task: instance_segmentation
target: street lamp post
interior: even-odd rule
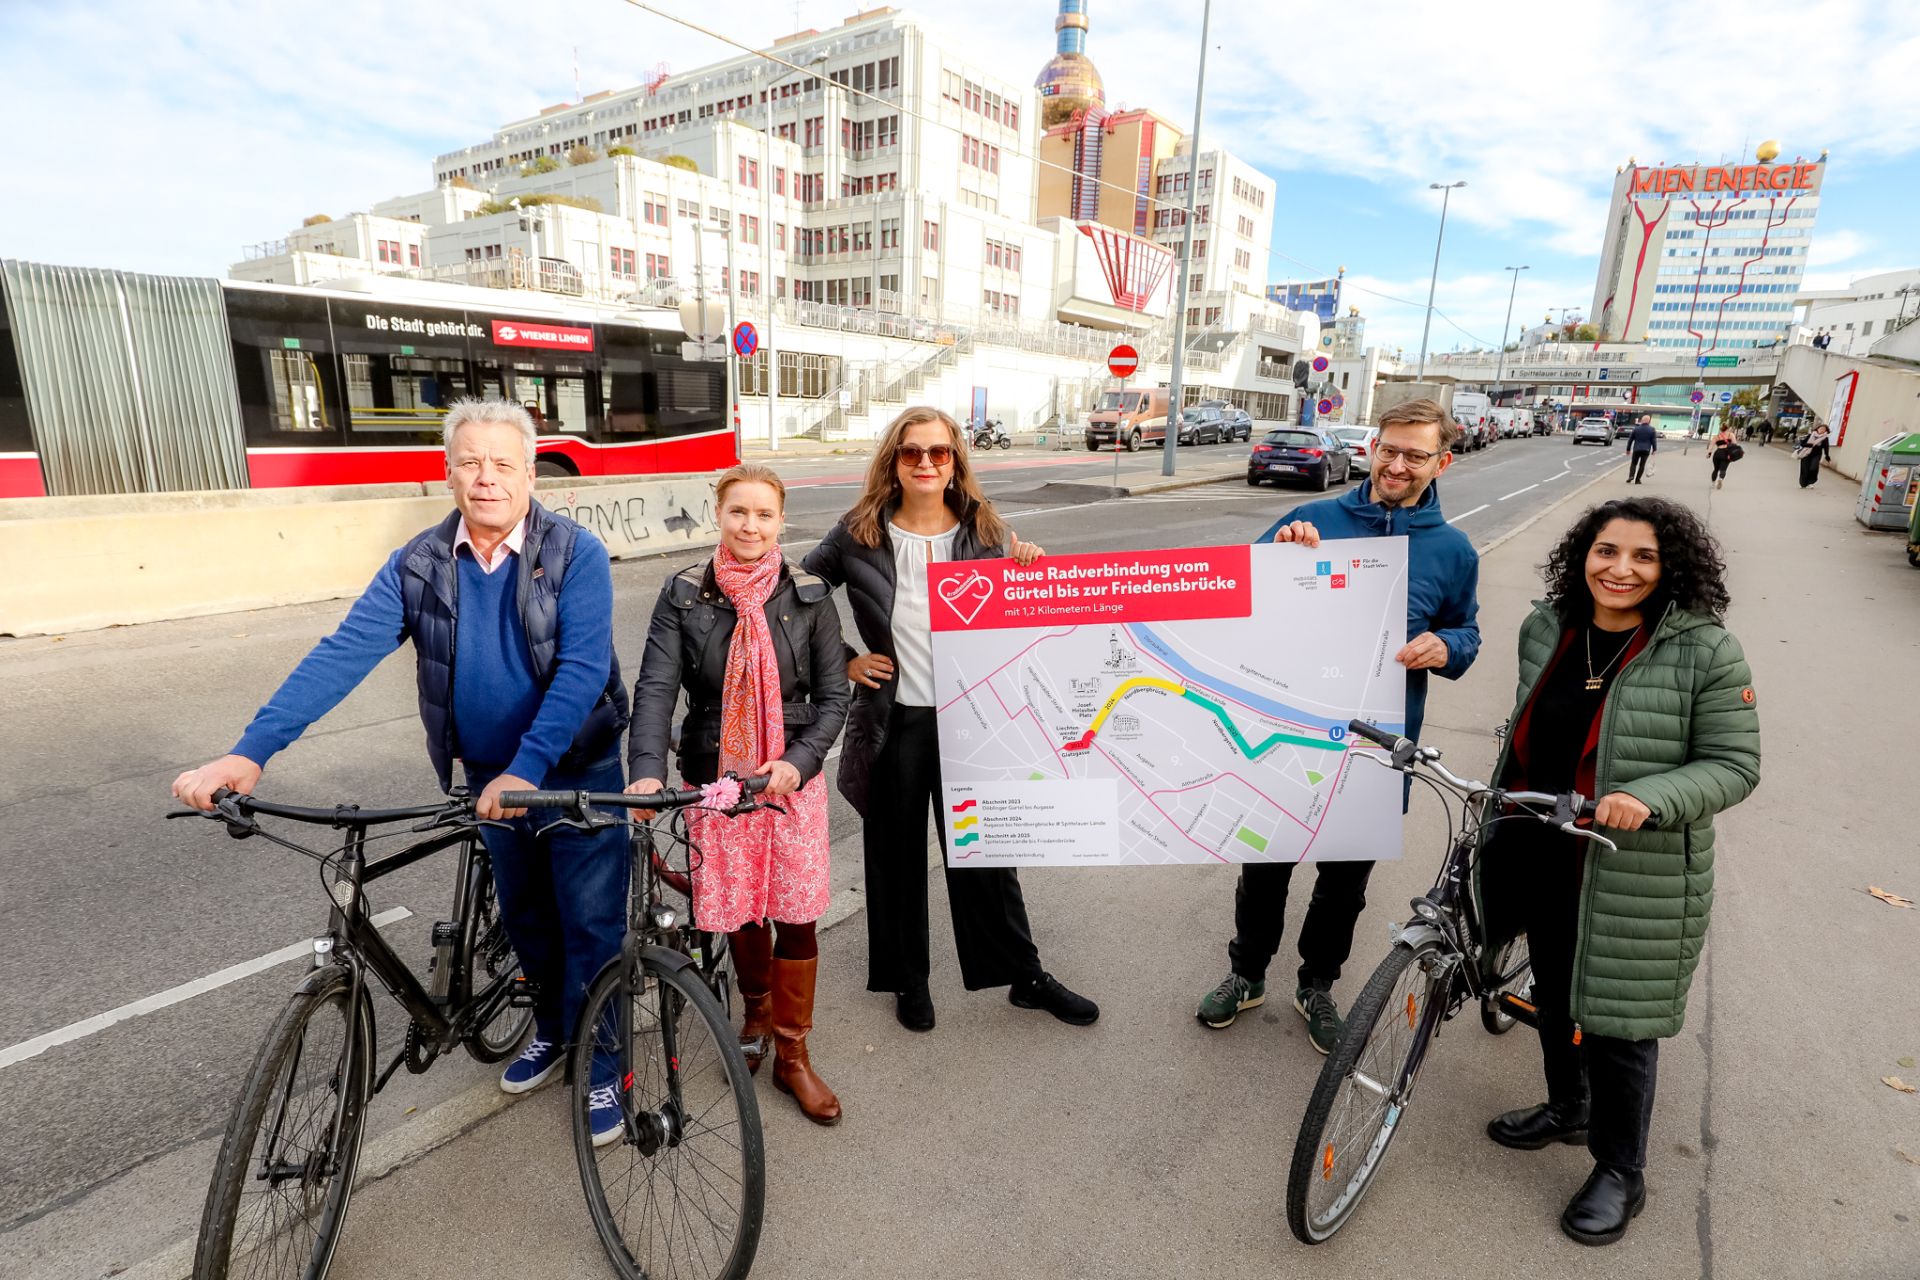
[[[1424,381],[1429,335],[1442,246],[1444,241],[1444,230],[1451,190],[1464,187],[1468,184],[1463,180],[1449,184],[1432,183],[1429,188],[1443,191],[1443,207],[1436,244],[1436,249],[1423,330],[1418,372],[1416,381]]]
[[[1517,288],[1518,274],[1530,268],[1527,264],[1515,267],[1510,266],[1503,269],[1513,273],[1513,281],[1510,290],[1509,305],[1503,325],[1503,331],[1497,363],[1495,384],[1496,395],[1500,389],[1504,370],[1504,356],[1506,352],[1508,334],[1510,330],[1511,317]]]
[[[760,339],[766,373],[768,413],[768,444],[770,451],[778,452],[780,443],[777,421],[779,386],[778,358],[773,343],[775,299],[771,291],[774,287],[775,277],[773,257],[773,225],[771,200],[773,116],[774,91],[793,71],[774,78],[766,87],[760,182],[763,211],[759,233],[763,254],[763,269],[759,295],[765,302],[764,324]],[[825,62],[829,56],[823,49],[808,60],[807,67],[811,69]]]
[[[1189,169],[1185,220],[1176,296],[1168,400],[1168,421],[1163,444],[1162,471],[1165,476],[1174,476],[1180,423],[1185,325],[1194,230],[1195,201],[1200,181],[1200,140],[1207,47],[1210,24],[1211,0],[1204,0],[1200,55],[1195,94],[1194,124],[1189,143]]]

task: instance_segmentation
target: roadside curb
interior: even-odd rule
[[[1527,531],[1557,509],[1606,479],[1627,462],[1624,458],[1584,482],[1573,487],[1518,525],[1502,533],[1484,546],[1476,549],[1478,554],[1482,558]]]
[[[1241,478],[1244,473],[1237,470],[1223,475],[1188,478],[1179,478],[1126,488],[1126,496],[1131,497],[1171,491],[1192,487],[1222,483]]]

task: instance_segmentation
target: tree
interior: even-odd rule
[[[1593,325],[1584,323],[1577,326],[1572,335],[1572,340],[1578,342],[1596,342],[1600,339],[1598,332]]]
[[[567,161],[569,165],[577,166],[595,162],[600,158],[599,154],[590,147],[583,144],[573,147],[567,154]]]
[[[520,169],[520,174],[524,177],[530,177],[557,171],[561,166],[558,160],[549,155],[541,155]]]
[[[308,216],[303,220],[302,227],[309,227],[329,223],[333,220],[329,214],[317,213]]]
[[[695,173],[699,172],[697,164],[691,158],[678,154],[672,154],[661,158],[660,163],[664,165]]]

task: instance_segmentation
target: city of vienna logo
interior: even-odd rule
[[[975,569],[965,578],[952,578],[941,584],[938,593],[940,597],[964,623],[969,626],[994,593],[994,586],[991,580]]]
[[[498,330],[498,336],[500,340],[511,342],[516,340],[519,335],[518,330],[514,326],[502,324]]]

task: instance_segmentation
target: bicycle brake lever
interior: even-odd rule
[[[568,828],[585,832],[590,832],[628,825],[624,819],[608,817],[604,818],[593,816],[582,819],[570,817],[560,818],[535,830],[535,837],[539,838],[558,828]]]

